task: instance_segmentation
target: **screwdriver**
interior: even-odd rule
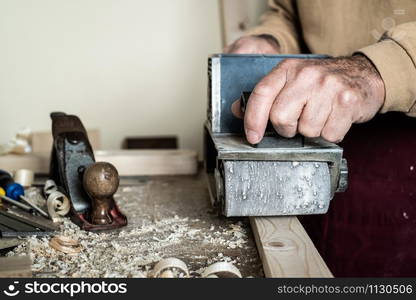
[[[28,212],[33,212],[33,209],[29,206],[18,201],[12,199],[6,196],[6,193],[4,189],[0,187],[0,198],[7,202],[24,210]]]
[[[1,187],[5,190],[6,194],[7,197],[12,199],[13,200],[23,200],[25,203],[38,212],[43,216],[49,219],[49,215],[44,211],[32,203],[29,199],[24,196],[24,190],[23,186],[17,183],[15,183],[12,177],[8,172],[1,170],[0,171],[0,187]]]

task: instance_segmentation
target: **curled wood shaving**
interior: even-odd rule
[[[233,277],[242,278],[242,276],[240,272],[233,264],[226,262],[217,262],[207,267],[203,273],[202,272],[202,277],[207,278],[219,278],[217,277],[226,278]]]
[[[56,184],[53,179],[50,179],[46,180],[43,190],[44,194],[47,196],[49,196],[52,192],[57,191],[58,191],[58,188]]]
[[[160,273],[159,278],[175,278],[175,277],[174,273],[170,270],[165,270],[167,271],[162,271],[164,272]]]
[[[53,221],[54,222],[58,222],[62,221],[62,217],[68,214],[70,210],[70,203],[68,197],[62,193],[58,191],[52,191],[49,195],[47,199],[47,207],[49,215]]]
[[[166,258],[159,261],[154,267],[151,275],[155,278],[173,278],[173,274],[172,270],[170,273],[163,272],[163,271],[171,269],[178,269],[185,273],[186,277],[189,277],[189,271],[186,265],[182,260],[175,258],[171,257],[173,258]],[[172,276],[172,277],[164,277],[160,276],[163,274],[163,276]]]
[[[50,240],[49,245],[56,250],[68,254],[77,254],[82,250],[82,246],[77,241],[64,236],[55,236]]]

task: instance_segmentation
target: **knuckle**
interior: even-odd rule
[[[279,126],[280,124],[280,116],[276,113],[271,113],[269,118],[271,123],[275,126]]]
[[[261,82],[257,84],[252,92],[255,96],[265,97],[269,96],[273,94],[273,87],[269,84],[262,82]]]
[[[289,138],[293,137],[297,132],[297,122],[293,122],[288,119],[285,115],[280,114],[270,115],[270,120],[273,126],[279,135]]]
[[[297,131],[296,127],[292,127],[276,126],[275,125],[273,126],[276,132],[280,135],[284,137],[290,138],[296,135]]]
[[[342,92],[341,93],[339,99],[339,104],[342,106],[352,106],[357,104],[359,100],[359,95],[355,92],[352,90],[346,90]]]
[[[340,79],[337,75],[331,74],[327,74],[323,77],[322,81],[323,85],[331,88],[336,87],[340,85]]]
[[[298,129],[299,133],[306,137],[312,138],[319,137],[321,133],[321,131],[319,127],[311,125],[312,124],[306,123],[301,121],[298,126]]]
[[[298,71],[298,76],[297,74],[298,79],[303,80],[307,80],[316,79],[320,77],[321,77],[321,71],[319,67],[317,66],[312,65],[308,65],[303,67]]]
[[[343,137],[338,134],[334,133],[333,131],[325,130],[324,130],[321,135],[324,139],[328,141],[328,142],[337,143],[341,141],[342,141]]]
[[[270,116],[270,120],[273,125],[280,127],[292,127],[293,125],[293,121],[292,123],[286,114],[279,112],[275,112],[277,113],[272,113]]]
[[[287,138],[291,138],[295,136],[296,135],[296,131],[285,131],[283,132],[278,132],[279,134],[280,135]]]

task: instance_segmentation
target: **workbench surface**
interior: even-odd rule
[[[238,267],[244,277],[252,276],[257,277],[263,276],[261,262],[257,252],[249,224],[246,218],[236,218],[228,219],[220,217],[212,210],[205,178],[202,172],[196,176],[180,176],[124,178],[115,197],[122,211],[127,215],[129,223],[125,228],[102,233],[94,233],[82,231],[67,219],[61,226],[63,235],[78,239],[83,248],[79,254],[70,256],[57,251],[49,246],[49,238],[29,238],[20,246],[6,255],[21,255],[29,252],[33,260],[32,270],[35,277],[146,277],[156,262],[163,258],[176,257],[185,261],[193,277],[197,277],[209,265],[218,261],[230,261]]]

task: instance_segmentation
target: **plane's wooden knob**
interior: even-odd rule
[[[113,196],[117,190],[119,185],[119,177],[117,169],[112,164],[105,162],[97,162],[87,167],[83,176],[83,185],[85,190],[92,200],[91,222],[94,224],[98,224],[102,225],[107,224],[111,224],[113,220],[110,214],[112,199],[113,201]]]

